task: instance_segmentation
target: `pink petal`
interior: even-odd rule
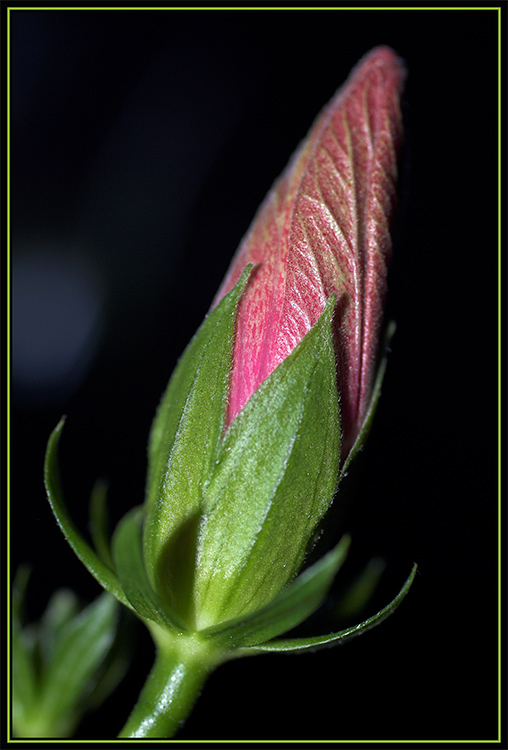
[[[347,454],[365,415],[371,393],[386,286],[386,274],[391,252],[390,226],[397,174],[397,151],[401,135],[399,97],[405,75],[403,63],[389,47],[373,49],[355,68],[347,81],[317,119],[308,136],[264,201],[234,259],[213,304],[232,288],[247,263],[256,263],[255,272],[241,301],[237,324],[227,423],[232,421],[258,386],[293,349],[317,320],[330,294],[337,293],[335,328],[343,434],[343,457]]]

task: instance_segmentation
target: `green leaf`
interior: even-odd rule
[[[124,609],[121,612],[113,644],[95,674],[92,689],[81,704],[84,713],[100,707],[121,682],[129,669],[133,651],[133,638],[136,632],[137,621],[131,612]]]
[[[171,610],[167,604],[161,600],[151,586],[147,576],[144,564],[142,550],[142,528],[145,509],[141,506],[129,511],[119,524],[114,534],[112,547],[115,566],[123,589],[133,609],[140,617],[151,620],[166,629],[178,633],[187,629],[176,613]]]
[[[152,428],[149,445],[149,462],[144,539],[144,553],[148,574],[155,588],[179,610],[185,611],[188,592],[188,579],[192,579],[194,563],[193,544],[199,520],[203,487],[207,481],[216,458],[223,432],[229,380],[237,303],[247,282],[252,266],[247,266],[235,287],[207,317],[190,343],[179,362],[160,405]]]
[[[81,714],[79,701],[87,694],[91,686],[90,681],[112,645],[116,630],[117,604],[109,594],[103,593],[90,605],[60,629],[58,640],[42,681],[40,703],[38,712],[47,724],[49,732],[65,736],[69,733]]]
[[[117,603],[113,597],[105,592],[86,609],[78,609],[77,597],[67,588],[54,593],[40,621],[22,629],[18,617],[19,604],[13,607],[12,650],[13,682],[13,729],[15,737],[67,737],[71,735],[81,717],[98,697],[106,698],[127,668],[129,658],[127,652],[118,653]],[[19,587],[20,575],[18,571],[14,587]],[[120,655],[122,664],[115,663]]]
[[[195,588],[197,627],[204,628],[253,611],[272,599],[300,570],[312,534],[331,503],[336,487],[339,468],[340,435],[335,358],[330,325],[335,298],[331,298],[317,323],[294,350],[257,389],[230,427],[223,440],[214,473],[203,497],[204,518],[200,529]]]
[[[261,643],[266,640],[287,631],[301,623],[320,606],[338,570],[345,560],[350,542],[349,537],[343,537],[334,549],[306,570],[268,604],[252,613],[204,630],[202,634],[211,638],[217,646],[233,648]]]
[[[336,645],[362,634],[382,623],[397,609],[407,594],[413,582],[418,567],[415,563],[409,576],[401,590],[392,601],[375,615],[356,625],[343,630],[325,635],[306,638],[278,639],[261,644],[252,648],[245,648],[239,649],[235,656],[246,656],[269,652],[302,653]]]
[[[63,501],[57,463],[57,450],[60,437],[64,424],[64,417],[53,431],[49,439],[46,453],[44,471],[45,484],[49,502],[58,523],[63,533],[74,552],[101,585],[105,589],[115,596],[120,602],[131,607],[122,589],[114,572],[101,560],[93,549],[82,537],[71,520]]]
[[[42,657],[45,665],[51,661],[56,647],[60,639],[62,631],[68,624],[78,613],[80,609],[78,599],[74,592],[68,589],[61,589],[54,592],[42,617],[38,631],[38,639]]]
[[[12,656],[12,716],[14,732],[19,736],[22,731],[31,708],[36,703],[38,687],[36,671],[32,659],[31,646],[26,640],[19,622],[13,613],[13,622],[11,632]]]

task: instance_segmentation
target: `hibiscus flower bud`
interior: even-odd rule
[[[95,551],[81,537],[68,517],[60,495],[55,452],[63,424],[56,428],[49,441],[46,462],[46,489],[55,514],[73,549],[101,584],[147,623],[157,648],[156,662],[121,737],[169,737],[178,729],[210,671],[228,659],[268,651],[303,651],[337,643],[366,631],[390,615],[406,595],[415,574],[415,567],[400,593],[387,607],[353,628],[308,638],[279,638],[301,623],[321,605],[348,550],[347,536],[318,561],[301,571],[352,456],[366,434],[375,405],[384,364],[378,364],[378,341],[382,320],[401,127],[399,100],[405,68],[393,51],[383,46],[366,55],[321,115],[261,207],[208,314],[177,365],[157,411],[149,441],[146,501],[128,513],[116,528],[109,551],[100,524]]]
[[[337,359],[342,431],[342,460],[346,457],[364,421],[372,389],[376,367],[378,343],[386,286],[386,274],[391,252],[390,229],[396,190],[397,153],[401,138],[399,98],[405,75],[404,64],[390,48],[379,47],[367,54],[316,121],[309,134],[265,200],[238,251],[214,303],[234,286],[247,263],[256,267],[239,304],[228,407],[227,424],[231,423],[261,382],[283,361],[319,318],[331,293],[337,297],[333,327]]]

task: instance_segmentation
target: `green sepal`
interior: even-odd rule
[[[415,563],[410,574],[401,590],[393,600],[376,614],[356,625],[337,632],[333,632],[326,635],[304,638],[278,639],[260,644],[254,647],[241,648],[233,655],[239,657],[271,652],[298,653],[310,652],[340,644],[370,630],[380,624],[395,612],[407,594],[413,582],[418,567]]]
[[[63,501],[57,462],[57,453],[60,436],[66,419],[62,418],[51,434],[48,442],[45,459],[44,472],[45,483],[48,499],[59,526],[71,547],[77,556],[105,590],[112,594],[122,603],[129,607],[130,605],[113,570],[104,562],[87,542],[82,537],[71,520]]]
[[[153,584],[171,603],[182,608],[181,599],[185,594],[187,576],[192,576],[193,558],[188,558],[199,518],[203,488],[209,477],[223,435],[231,362],[237,303],[246,285],[252,266],[247,266],[235,287],[207,316],[188,346],[173,373],[154,420],[149,441],[149,460],[144,537],[144,555],[148,574]],[[179,576],[168,575],[168,569],[178,568]]]
[[[349,536],[344,536],[336,547],[307,569],[282,591],[268,604],[256,611],[244,617],[239,617],[204,630],[201,634],[212,639],[216,647],[235,648],[254,645],[275,637],[297,626],[313,613],[321,604],[329,589],[336,574],[346,558],[350,542]]]
[[[93,543],[96,551],[101,560],[109,567],[113,569],[114,567],[111,555],[110,544],[108,533],[107,492],[107,485],[103,480],[98,480],[93,487],[90,500],[90,531]]]
[[[372,558],[355,580],[351,583],[333,609],[333,615],[338,618],[347,619],[351,619],[357,617],[359,613],[365,609],[372,597],[378,585],[386,565],[384,561],[380,558]]]
[[[159,597],[150,584],[144,565],[142,547],[142,533],[144,514],[144,508],[140,506],[128,512],[120,522],[115,531],[112,542],[112,553],[116,571],[125,594],[135,612],[142,618],[153,621],[164,628],[177,634],[187,630],[186,626],[172,609]]]
[[[340,471],[339,479],[339,483],[346,474],[351,463],[354,458],[362,448],[368,436],[373,422],[374,416],[381,393],[382,385],[387,365],[389,347],[397,326],[393,320],[388,325],[385,335],[383,353],[377,371],[368,408],[361,428],[350,451],[349,452]]]
[[[335,298],[331,297],[318,321],[293,351],[256,390],[225,434],[211,480],[204,489],[202,522],[199,531],[195,586],[195,604],[198,628],[202,629],[258,609],[277,595],[300,570],[312,534],[329,507],[336,489],[340,454],[340,432],[335,357],[331,328]]]

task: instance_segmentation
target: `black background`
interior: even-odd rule
[[[386,560],[386,571],[367,616],[393,598],[416,560],[420,569],[411,592],[395,615],[377,629],[341,647],[311,655],[258,657],[226,664],[212,676],[179,739],[308,739],[491,740],[497,737],[497,511],[497,11],[493,10],[220,10],[16,11],[11,12],[11,197],[14,322],[10,508],[12,569],[25,562],[32,567],[29,616],[38,617],[53,589],[69,585],[90,601],[101,589],[74,556],[55,524],[43,490],[42,468],[46,439],[63,413],[68,417],[60,448],[66,502],[77,524],[86,531],[89,492],[98,475],[109,480],[112,522],[143,499],[146,441],[154,410],[176,360],[207,311],[232,256],[258,205],[316,116],[364,52],[379,44],[389,44],[406,60],[409,74],[403,103],[407,142],[401,172],[400,206],[386,312],[398,325],[379,409],[368,444],[343,492],[351,498],[342,526],[354,537],[350,559],[337,580],[337,590],[374,555]],[[59,376],[22,380],[16,368],[19,331],[57,348],[66,306],[58,307],[54,326],[42,312],[56,294],[41,281],[33,298],[16,294],[16,263],[74,256],[76,252],[94,269],[101,324],[87,358],[70,381]],[[133,667],[113,698],[79,728],[80,738],[115,737],[136,698],[153,657],[150,638],[141,625],[136,629]]]

